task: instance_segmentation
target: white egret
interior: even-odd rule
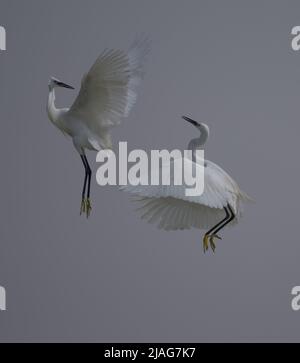
[[[142,79],[145,60],[150,48],[150,42],[146,39],[141,39],[134,42],[128,52],[117,50],[105,50],[98,58],[88,73],[83,77],[80,91],[74,103],[70,108],[58,109],[55,106],[55,88],[60,87],[70,89],[74,88],[52,77],[49,82],[48,115],[51,122],[65,134],[70,136],[76,149],[80,155],[85,169],[85,176],[82,194],[82,198],[80,214],[85,213],[89,217],[92,208],[90,199],[91,171],[86,155],[85,150],[89,150],[98,151],[102,149],[108,149],[112,148],[110,129],[119,124],[122,117],[127,117],[137,98],[137,87]]]
[[[192,197],[185,194],[185,185],[179,186],[175,185],[165,186],[160,185],[144,186],[127,186],[122,189],[135,195],[135,200],[142,204],[140,210],[143,219],[151,223],[156,223],[160,229],[169,230],[181,230],[193,228],[204,229],[208,229],[203,238],[204,253],[208,250],[210,245],[213,251],[216,249],[215,238],[222,239],[217,235],[224,227],[238,222],[241,216],[241,203],[251,200],[244,192],[242,192],[236,182],[222,169],[217,165],[207,160],[201,160],[197,159],[196,150],[202,150],[209,137],[209,128],[206,124],[197,122],[187,117],[182,118],[192,124],[200,132],[200,136],[190,141],[188,149],[192,150],[194,167],[201,164],[204,169],[204,191],[202,195]]]

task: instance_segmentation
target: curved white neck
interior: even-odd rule
[[[47,108],[49,119],[54,123],[58,122],[57,121],[58,114],[58,110],[55,106],[55,92],[54,88],[50,89],[49,88],[49,92]]]
[[[199,150],[203,150],[206,143],[208,139],[209,135],[209,131],[207,128],[203,127],[199,128],[200,132],[201,132],[200,137],[196,138],[191,140],[188,146],[188,150],[191,150],[192,152],[193,161],[197,161],[197,151]]]
[[[198,150],[202,150],[207,141],[209,136],[209,132],[206,128],[202,127],[200,130],[200,137],[196,138],[191,140],[189,144],[188,149],[194,151]]]

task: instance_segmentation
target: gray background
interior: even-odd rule
[[[291,28],[300,23],[300,1],[184,1],[175,0],[77,1],[22,1],[0,0],[0,23],[7,29],[7,51],[0,54],[1,141],[0,146],[1,184],[0,233],[0,285],[6,286],[8,311],[0,314],[0,341],[173,342],[240,341],[300,341],[300,314],[291,310],[291,288],[300,284],[299,195],[299,130],[300,53],[291,50]],[[45,110],[48,78],[53,75],[79,88],[81,77],[104,47],[127,48],[134,37],[144,32],[153,40],[153,50],[147,66],[147,74],[140,91],[138,103],[128,119],[114,133],[114,141],[128,141],[130,148],[185,148],[194,130],[179,118],[186,113],[211,126],[211,136],[205,155],[226,169],[255,200],[257,204],[247,206],[244,219],[238,226],[225,232],[215,255],[202,253],[202,232],[195,230],[183,232],[162,232],[139,220],[127,195],[114,188],[101,188],[93,181],[93,214],[89,221],[79,217],[80,199],[83,175],[81,162],[72,145],[48,122]],[[76,93],[66,91],[58,92],[58,106],[65,106],[71,103]],[[88,154],[95,170],[95,154]]]

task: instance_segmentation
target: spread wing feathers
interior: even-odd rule
[[[138,186],[128,185],[121,188],[124,190],[135,195],[148,198],[165,198],[170,197],[202,205],[209,207],[222,209],[230,204],[237,214],[240,201],[246,201],[250,198],[240,190],[236,182],[222,169],[215,164],[209,161],[205,161],[206,166],[204,169],[204,191],[201,195],[195,196],[187,196],[186,191],[191,188],[184,181],[187,180],[187,175],[185,174],[182,185],[174,185],[174,174],[171,173],[174,168],[159,168],[161,174],[170,172],[170,185],[151,185],[147,186],[139,185]],[[184,158],[184,162],[186,166],[191,162],[192,167],[184,167],[184,172],[191,174],[189,177],[190,181],[196,175],[195,171],[195,167],[203,168],[189,160]]]
[[[74,103],[69,111],[70,115],[84,122],[93,132],[102,137],[105,132],[111,127],[119,124],[122,117],[127,117],[137,98],[136,89],[142,78],[143,74],[143,67],[147,55],[150,49],[150,42],[145,39],[136,41],[127,53],[120,50],[105,50],[99,57],[88,73],[83,78],[80,91]]]
[[[236,223],[241,216],[242,212],[242,202],[246,202],[250,199],[246,194],[241,191],[235,181],[223,170],[218,166],[210,161],[206,161],[206,166],[204,170],[204,192],[198,196],[186,196],[186,191],[187,185],[175,185],[165,186],[161,185],[155,186],[135,186],[129,185],[122,188],[124,190],[134,195],[136,200],[142,205],[140,210],[144,219],[151,223],[157,223],[160,228],[168,230],[184,229],[188,229],[192,227],[203,229],[211,227],[220,221],[225,217],[224,207],[230,204],[234,211],[237,217],[235,221]],[[192,172],[192,168],[187,168],[186,171]]]
[[[141,205],[138,209],[142,219],[147,221],[149,223],[157,225],[159,229],[163,229],[167,231],[176,230],[181,230],[194,228],[203,229],[209,229],[225,218],[225,211],[222,209],[216,209],[195,203],[170,197],[165,198],[134,198],[135,201],[141,204]],[[238,223],[236,218],[236,220],[230,224]]]

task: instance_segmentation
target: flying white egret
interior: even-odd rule
[[[197,158],[197,150],[202,150],[209,137],[209,128],[206,124],[197,122],[187,117],[182,118],[195,126],[200,133],[200,137],[191,140],[187,149],[192,150],[193,158],[192,162],[196,168],[200,163],[204,169],[204,191],[202,195],[193,197],[185,195],[186,185],[172,185],[172,180],[170,186],[161,185],[143,186],[135,186],[129,185],[122,188],[124,190],[135,195],[135,200],[141,203],[139,210],[142,214],[142,218],[151,223],[156,223],[160,229],[169,230],[180,230],[189,229],[193,227],[200,229],[210,229],[205,234],[203,239],[204,253],[208,250],[210,245],[213,251],[216,249],[215,238],[222,239],[217,235],[225,226],[234,224],[238,222],[241,216],[241,203],[251,200],[244,192],[242,192],[236,182],[222,169],[217,165],[210,161]]]
[[[52,77],[49,83],[49,93],[47,109],[49,118],[53,124],[65,134],[70,136],[76,149],[80,155],[85,169],[85,173],[80,214],[85,213],[89,217],[91,212],[90,189],[92,172],[86,156],[85,149],[89,150],[98,151],[102,149],[108,149],[112,148],[110,129],[119,124],[122,117],[128,117],[130,111],[137,99],[137,87],[142,79],[145,60],[150,48],[150,42],[146,39],[138,39],[134,43],[127,52],[116,50],[105,50],[98,58],[88,73],[83,77],[80,91],[74,103],[70,108],[58,109],[55,106],[55,88],[60,87],[70,89],[74,89],[73,87]]]

